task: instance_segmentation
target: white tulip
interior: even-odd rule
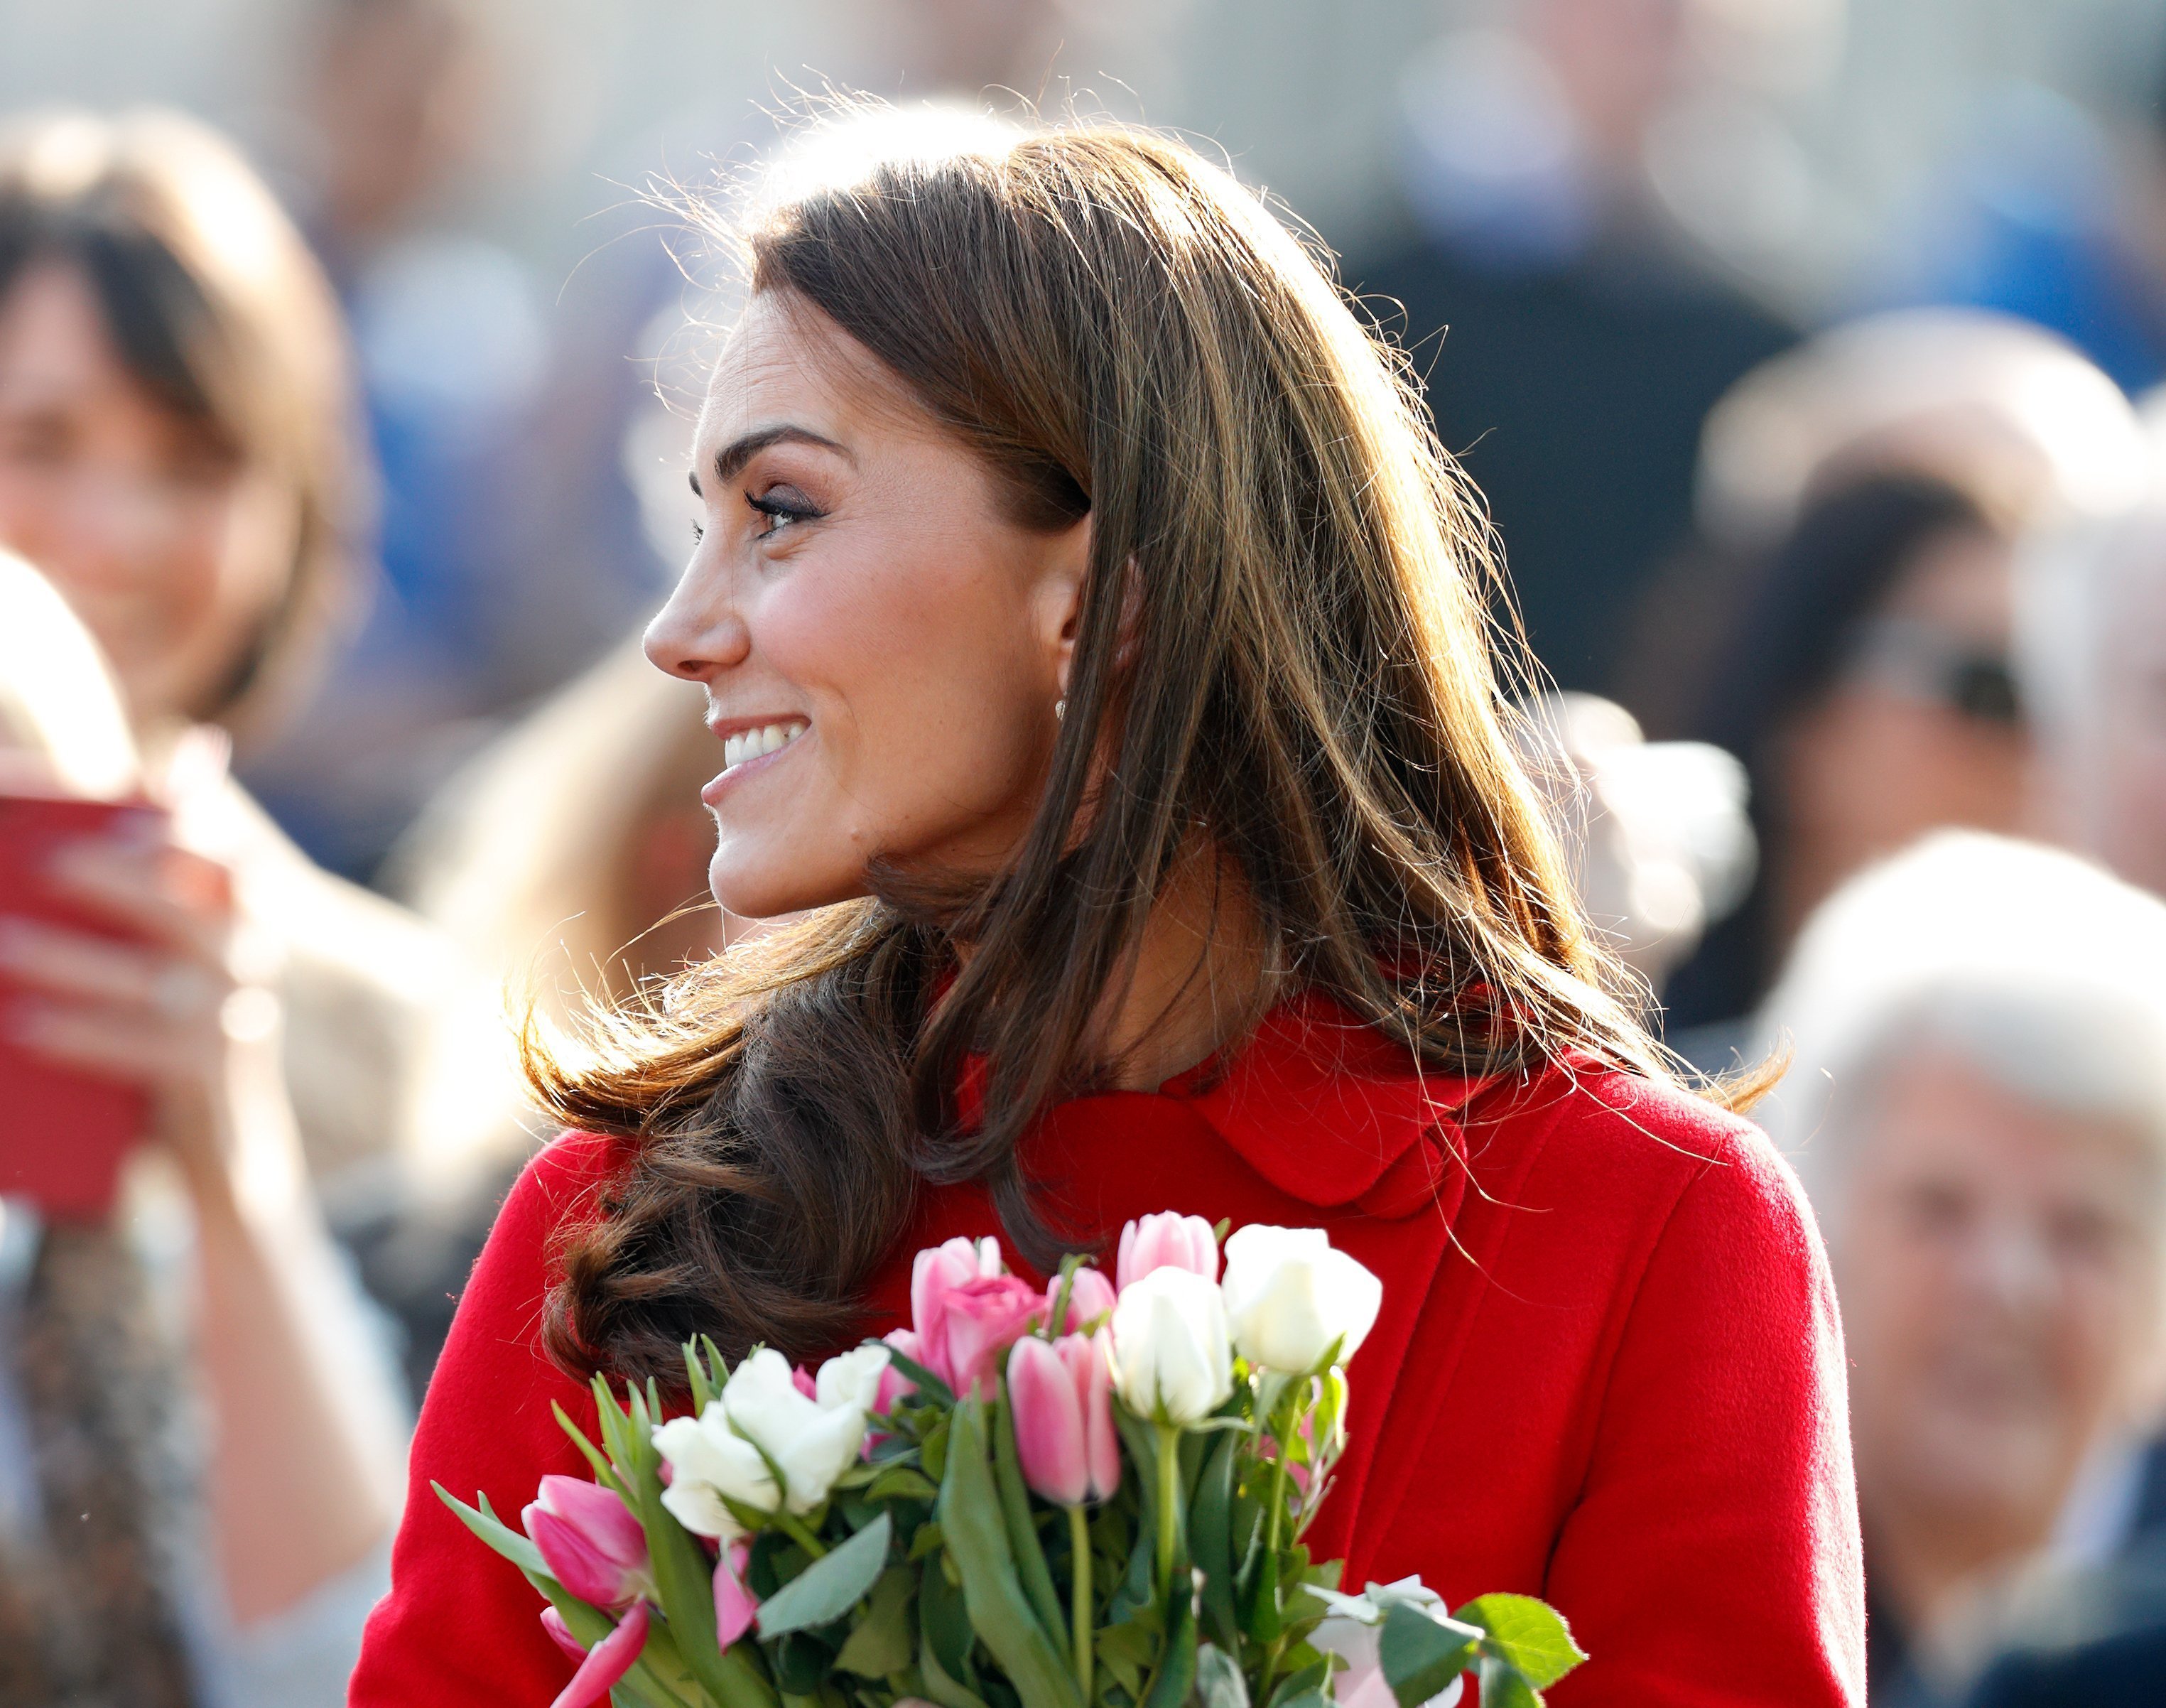
[[[1290,1373],[1313,1367],[1338,1340],[1339,1362],[1350,1358],[1373,1326],[1381,1303],[1382,1285],[1378,1277],[1347,1254],[1334,1250],[1323,1229],[1250,1225],[1235,1231],[1225,1243],[1223,1290],[1231,1333],[1241,1354],[1254,1366]]]
[[[1112,1318],[1115,1385],[1124,1402],[1138,1415],[1164,1423],[1187,1425],[1211,1415],[1232,1392],[1232,1352],[1225,1311],[1218,1286],[1198,1274],[1168,1266],[1147,1273],[1119,1294]]]
[[[741,1362],[698,1419],[675,1419],[655,1430],[654,1445],[672,1467],[673,1479],[663,1502],[687,1528],[704,1536],[728,1538],[742,1533],[722,1497],[759,1511],[808,1513],[826,1499],[837,1478],[857,1458],[865,1434],[866,1420],[887,1359],[885,1347],[862,1347],[824,1364],[815,1382],[815,1398],[799,1390],[788,1361],[773,1349],[759,1349]],[[784,1487],[779,1490],[769,1462],[782,1473]]]
[[[774,1478],[755,1446],[736,1433],[721,1400],[711,1400],[699,1417],[673,1419],[654,1430],[653,1445],[672,1469],[672,1481],[661,1497],[665,1506],[689,1531],[728,1541],[743,1533],[743,1528],[723,1501],[724,1495],[745,1507],[771,1512],[780,1504]]]

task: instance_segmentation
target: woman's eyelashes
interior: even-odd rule
[[[768,526],[758,531],[757,538],[771,539],[794,524],[817,519],[824,513],[800,494],[782,489],[757,494],[747,491],[746,501],[751,510],[767,519]]]

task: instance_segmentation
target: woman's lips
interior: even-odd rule
[[[700,798],[706,806],[714,806],[724,790],[747,775],[766,769],[788,752],[809,729],[809,722],[803,719],[786,718],[737,729],[724,738],[725,766],[701,791]]]

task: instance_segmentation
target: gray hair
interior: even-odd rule
[[[1790,1041],[1794,1062],[1782,1085],[1756,1112],[1779,1147],[1791,1154],[1825,1222],[1837,1223],[1855,1154],[1847,1121],[1830,1118],[1850,1107],[1893,1058],[1931,1044],[1951,1048],[1994,1081],[2029,1100],[2073,1114],[2125,1121],[2146,1135],[2166,1160],[2166,904],[2074,854],[1974,832],[1941,832],[1849,880],[1809,921],[1762,1016],[1766,1035]]]

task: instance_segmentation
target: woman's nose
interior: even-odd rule
[[[703,683],[742,662],[750,650],[750,632],[741,614],[711,577],[703,577],[696,567],[687,572],[663,609],[649,624],[643,638],[644,651],[652,663],[667,674],[687,680]]]

